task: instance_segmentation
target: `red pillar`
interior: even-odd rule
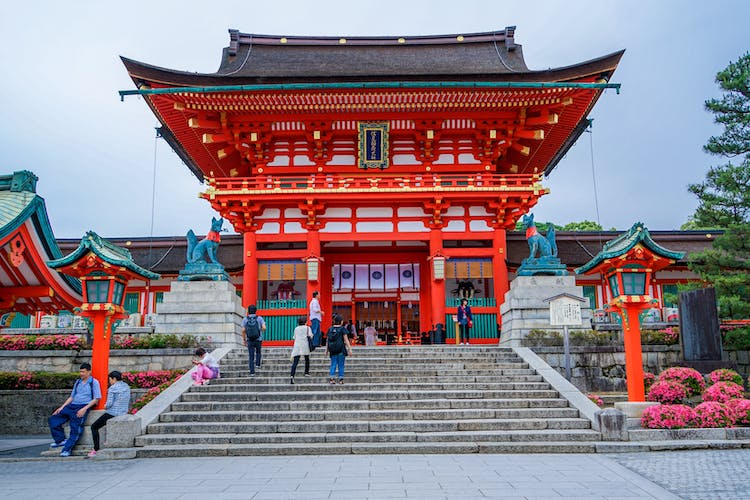
[[[643,376],[642,348],[641,343],[639,314],[642,308],[640,304],[626,304],[624,307],[624,316],[623,320],[625,356],[626,360],[626,371],[628,394],[628,401],[633,402],[645,402],[645,392]]]
[[[87,315],[93,324],[92,361],[92,376],[99,382],[102,394],[102,397],[97,405],[96,409],[104,409],[106,401],[106,396],[108,385],[109,362],[110,348],[110,335],[112,328],[112,316],[108,316],[106,311],[92,311]]]
[[[244,264],[243,273],[242,296],[242,304],[245,309],[251,304],[256,304],[258,296],[258,261],[256,255],[257,247],[255,231],[247,231],[243,233],[243,258]]]
[[[506,260],[506,250],[507,246],[506,239],[506,231],[503,229],[495,229],[493,236],[493,257],[492,261],[493,269],[493,286],[496,302],[497,324],[501,324],[502,320],[500,311],[500,307],[504,300],[504,295],[509,289],[509,281],[508,270]]]
[[[432,270],[432,262],[430,261],[429,269],[431,280],[431,318],[433,324],[441,323],[445,325],[445,279],[435,280]],[[430,236],[430,256],[433,257],[438,254],[442,254],[443,246],[442,231],[439,229],[431,229]]]
[[[319,231],[316,229],[312,229],[307,231],[307,256],[315,256],[319,258],[321,254],[320,237]],[[310,302],[312,299],[312,293],[317,290],[317,291],[321,292],[320,287],[320,283],[322,283],[323,262],[319,262],[319,275],[317,281],[307,281],[306,292],[306,303],[309,307]],[[321,303],[321,309],[322,307],[322,301]]]

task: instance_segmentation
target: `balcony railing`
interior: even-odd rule
[[[504,175],[484,173],[466,174],[410,174],[402,175],[382,174],[374,173],[370,174],[344,175],[340,174],[296,176],[260,175],[250,178],[217,178],[209,181],[211,186],[210,190],[217,194],[224,192],[240,193],[318,192],[360,192],[383,191],[415,192],[424,191],[464,191],[468,190],[497,192],[518,190],[525,191],[538,187],[538,177],[522,174],[512,174]]]

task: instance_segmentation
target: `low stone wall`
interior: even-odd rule
[[[585,347],[571,347],[571,382],[582,391],[593,392],[627,392],[625,376],[625,355],[623,347],[615,346],[587,346]],[[664,345],[644,345],[642,354],[644,370],[656,374],[671,366],[680,365],[683,359],[679,345],[668,346]],[[564,375],[565,371],[563,346],[530,348],[551,366]],[[748,351],[724,351],[724,359],[735,363],[739,372],[746,381],[750,370],[750,357]]]
[[[0,351],[0,371],[16,372],[25,371],[43,371],[59,373],[77,372],[81,363],[91,361],[91,350],[78,351],[68,350],[29,350],[27,351]],[[147,349],[111,350],[109,366],[111,370],[118,370],[123,372],[180,369],[190,368],[194,350],[187,348],[173,348],[169,349]]]
[[[54,410],[62,404],[70,394],[70,390],[0,390],[0,434],[40,435],[49,433],[48,418]],[[131,389],[131,403],[142,396],[147,389]]]

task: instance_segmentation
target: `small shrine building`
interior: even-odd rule
[[[397,336],[431,330],[440,322],[450,328],[460,296],[470,297],[478,336],[495,343],[500,303],[509,286],[507,231],[549,191],[541,183],[588,126],[588,114],[606,89],[620,87],[610,82],[623,51],[570,66],[538,71],[528,69],[512,26],[496,32],[414,37],[310,37],[245,34],[232,29],[217,72],[203,74],[166,69],[122,58],[138,90],[120,92],[141,95],[162,124],[160,133],[192,172],[208,186],[202,197],[242,235],[242,268],[237,280],[244,305],[257,304],[262,314],[282,326],[307,313],[306,303],[317,289],[328,322],[333,311],[361,326],[374,320]]]

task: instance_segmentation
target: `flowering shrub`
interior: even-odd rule
[[[150,402],[164,390],[168,388],[172,383],[184,373],[175,370],[174,376],[170,379],[159,385],[151,388],[140,398],[133,403],[130,412],[131,414],[135,414],[143,407]]]
[[[0,335],[0,350],[79,350],[87,348],[86,340],[76,335]]]
[[[602,398],[595,394],[587,394],[587,397],[595,404],[600,407],[600,408],[604,406],[604,402],[603,402]]]
[[[664,381],[658,380],[650,387],[646,397],[647,401],[659,402],[666,405],[675,404],[680,403],[688,397],[688,389],[680,383],[675,381],[669,380]]]
[[[734,414],[737,423],[739,424],[750,425],[750,400],[744,399],[732,399],[726,404]]]
[[[641,422],[642,427],[652,429],[675,429],[688,427],[696,420],[696,412],[690,407],[686,405],[659,405],[649,407],[644,410],[642,415]]]
[[[715,370],[708,374],[708,379],[711,384],[714,384],[721,381],[728,382],[732,382],[741,386],[743,382],[742,376],[740,374],[733,370],[723,368]]]
[[[124,383],[125,382],[132,388],[145,388],[150,389],[171,381],[177,378],[183,374],[186,370],[162,370],[160,371],[132,372],[126,372],[122,374]]]
[[[743,399],[743,390],[742,386],[732,382],[717,382],[706,390],[703,395],[703,401],[713,401],[721,403],[725,403],[732,399]]]
[[[673,345],[679,342],[679,328],[673,327],[668,327],[661,330],[641,330],[641,342],[645,345]]]
[[[652,373],[648,372],[644,372],[644,388],[647,392],[648,391],[656,379],[656,376]]]
[[[695,369],[683,367],[672,367],[661,372],[657,378],[657,382],[662,381],[674,381],[684,386],[687,390],[687,397],[699,395],[705,390],[705,383],[702,375]]]
[[[0,372],[0,389],[4,390],[27,389],[71,389],[75,381],[79,377],[78,373],[61,373],[39,372]]]
[[[210,346],[212,343],[212,337],[197,337],[193,335],[186,335],[178,336],[174,334],[153,334],[145,336],[137,336],[115,335],[112,340],[111,347],[114,349],[143,349],[166,348],[192,348],[200,346]]]
[[[721,427],[731,427],[735,422],[735,413],[727,406],[717,402],[710,401],[701,403],[695,407],[695,412],[697,416],[696,423],[698,427],[716,428]]]

